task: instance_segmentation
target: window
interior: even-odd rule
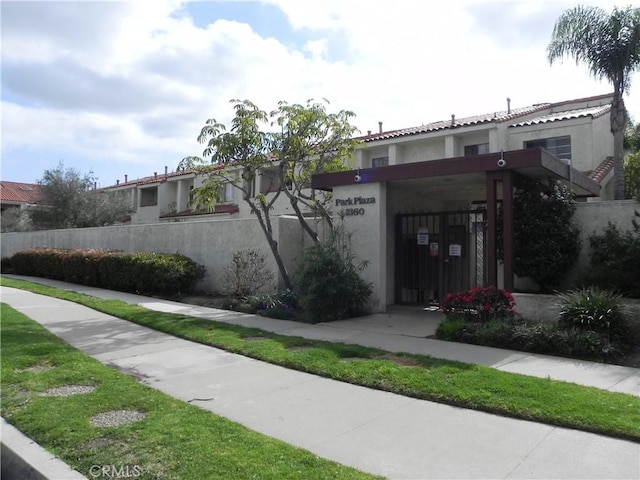
[[[482,144],[468,145],[464,146],[464,156],[468,156],[484,154],[489,153],[489,143],[484,143]]]
[[[389,159],[388,156],[374,158],[372,158],[372,167],[375,168],[386,166],[388,166],[389,162]]]
[[[524,148],[532,148],[541,147],[546,149],[555,156],[559,158],[571,160],[571,141],[570,136],[566,136],[562,137],[533,140],[524,142]]]
[[[158,187],[147,188],[141,189],[140,194],[140,206],[143,207],[149,206],[153,206],[157,205],[158,201]]]
[[[265,193],[277,191],[280,187],[280,182],[279,173],[277,168],[266,168],[262,170],[260,178],[260,192]]]

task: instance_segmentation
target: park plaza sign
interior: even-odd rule
[[[365,214],[365,208],[360,206],[362,205],[373,204],[377,203],[375,197],[350,197],[345,199],[336,199],[335,202],[336,207],[347,207],[343,209],[345,216],[357,216]]]

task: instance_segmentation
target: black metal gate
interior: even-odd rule
[[[438,304],[447,292],[465,291],[476,286],[484,285],[486,281],[485,248],[486,210],[475,210],[471,211],[410,214],[397,214],[396,224],[395,302],[421,305]]]

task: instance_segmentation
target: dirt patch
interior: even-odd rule
[[[391,354],[386,354],[381,356],[377,357],[379,359],[383,359],[391,361],[400,365],[407,366],[423,366],[417,359],[409,357],[402,356]]]
[[[90,421],[92,425],[102,427],[114,427],[136,422],[141,420],[145,417],[144,413],[134,410],[114,410],[95,415]]]
[[[17,373],[21,373],[25,372],[32,373],[40,373],[48,371],[53,369],[54,367],[50,365],[46,364],[37,364],[30,367],[24,369],[16,370]]]
[[[86,443],[84,448],[90,450],[97,449],[110,445],[114,443],[113,439],[106,437],[98,437],[100,438],[93,439]]]
[[[95,386],[79,385],[64,385],[64,386],[52,388],[40,394],[40,396],[62,397],[66,397],[74,395],[84,394],[93,392],[96,388]]]

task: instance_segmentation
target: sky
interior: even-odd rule
[[[505,110],[509,96],[512,108],[611,93],[611,84],[592,78],[586,67],[569,58],[550,66],[545,53],[557,17],[578,3],[562,1],[474,0],[297,0],[217,1],[144,0],[128,1],[53,1],[3,0],[0,4],[1,32],[1,180],[37,183],[46,171],[61,165],[95,177],[101,187],[132,179],[175,170],[182,157],[202,154],[204,146],[196,141],[201,128],[210,117],[228,125],[233,116],[231,99],[248,99],[267,112],[276,108],[278,102],[305,103],[308,99],[329,100],[328,111],[350,110],[356,114],[352,122],[363,133],[377,130],[380,121],[385,131],[467,116]],[[632,74],[631,93],[624,100],[635,122],[640,121],[640,73]],[[640,5],[640,0],[615,1],[585,0],[585,4],[599,6],[609,11],[615,6]]]

